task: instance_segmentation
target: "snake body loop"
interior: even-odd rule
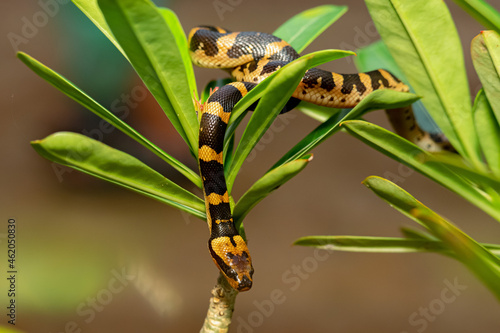
[[[200,124],[199,141],[199,166],[202,179],[210,237],[208,244],[210,253],[215,263],[233,288],[239,291],[251,289],[253,269],[250,255],[246,244],[235,228],[229,202],[229,196],[224,175],[223,158],[222,154],[225,131],[232,111],[236,103],[260,82],[280,68],[299,57],[298,53],[286,42],[272,35],[256,32],[231,32],[218,27],[200,26],[191,30],[189,37],[190,54],[193,62],[200,67],[225,69],[236,81],[220,88],[211,95],[203,106]],[[286,112],[292,109],[302,100],[319,105],[335,108],[352,108],[374,90],[387,89],[405,92],[409,91],[408,87],[389,72],[381,69],[364,73],[350,74],[339,74],[313,68],[307,71],[282,112]],[[411,107],[387,110],[387,115],[397,133],[427,150],[436,151],[448,148],[445,144],[421,129],[416,122]]]

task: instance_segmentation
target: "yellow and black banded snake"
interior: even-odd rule
[[[220,88],[210,95],[202,108],[199,136],[199,170],[202,178],[208,224],[210,231],[208,247],[213,260],[232,287],[239,291],[249,290],[252,285],[253,266],[247,245],[234,226],[224,172],[222,152],[225,132],[234,105],[261,81],[280,68],[300,56],[286,41],[269,34],[256,32],[232,32],[218,27],[200,26],[191,30],[188,43],[192,62],[200,67],[225,69],[235,81]],[[335,108],[352,108],[374,90],[385,89],[407,92],[409,88],[389,72],[381,69],[364,73],[348,74],[339,74],[313,68],[307,71],[281,113],[288,112],[298,105],[301,100],[324,106]],[[386,111],[392,125],[398,134],[426,150],[433,151],[448,149],[448,143],[422,130],[417,124],[411,107]]]

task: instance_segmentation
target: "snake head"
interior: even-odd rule
[[[209,240],[209,249],[215,263],[223,274],[230,285],[235,289],[239,291],[246,291],[250,289],[252,285],[252,277],[254,270],[252,266],[251,259],[246,243],[240,235],[235,235],[233,236],[227,236],[217,237]]]

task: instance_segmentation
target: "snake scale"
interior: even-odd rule
[[[249,290],[252,285],[253,266],[247,245],[234,226],[224,172],[222,152],[225,132],[232,110],[236,103],[260,82],[280,68],[299,57],[298,53],[285,41],[273,35],[257,32],[232,32],[218,27],[201,26],[191,29],[188,43],[192,60],[196,65],[207,68],[217,68],[227,70],[235,81],[220,88],[211,94],[203,106],[201,112],[199,139],[199,168],[202,179],[210,237],[208,243],[208,247],[214,262],[232,287],[239,291]],[[287,112],[294,108],[301,100],[324,106],[335,108],[352,108],[373,91],[380,89],[389,89],[405,92],[409,91],[408,87],[388,71],[380,69],[364,73],[348,74],[339,74],[313,68],[307,71],[281,113]],[[397,133],[421,147],[430,151],[442,150],[446,143],[424,131],[417,124],[411,107],[386,110],[389,119]]]

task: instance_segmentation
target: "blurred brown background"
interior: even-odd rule
[[[60,168],[39,156],[29,145],[30,140],[40,139],[56,131],[69,130],[102,138],[103,142],[131,153],[168,177],[191,189],[191,185],[153,155],[116,130],[108,133],[98,132],[100,120],[35,75],[15,57],[16,48],[28,53],[71,80],[107,107],[116,103],[126,103],[127,96],[141,87],[137,77],[117,52],[69,1],[33,1],[9,0],[0,2],[1,47],[0,52],[2,136],[0,252],[2,272],[6,261],[5,238],[8,218],[16,218],[18,242],[17,328],[26,332],[194,332],[201,327],[207,309],[209,293],[218,275],[206,248],[208,229],[203,222],[152,200],[74,171]],[[498,332],[500,325],[499,304],[465,267],[450,259],[433,254],[394,255],[315,252],[311,249],[290,246],[298,237],[309,235],[353,235],[398,236],[400,226],[416,226],[380,200],[359,183],[368,175],[401,176],[399,184],[426,204],[454,222],[478,241],[498,243],[500,230],[497,222],[459,197],[389,159],[348,135],[339,133],[314,150],[314,160],[302,173],[259,204],[246,219],[245,224],[256,272],[253,290],[238,296],[231,332],[456,332]],[[377,40],[364,1],[231,0],[183,1],[158,2],[176,11],[185,30],[200,24],[219,25],[235,31],[255,30],[271,32],[293,15],[309,8],[327,3],[349,6],[349,11],[310,46],[306,52],[329,48],[357,48]],[[277,124],[237,179],[235,195],[239,196],[300,138],[316,127],[316,122],[296,112]],[[153,100],[149,97],[131,106],[127,121],[161,147],[185,163],[195,166],[185,147]],[[482,28],[451,1],[447,1],[461,36],[469,73],[471,92],[475,95],[480,85],[471,65],[468,43]],[[210,79],[224,76],[222,72],[195,68],[200,90]],[[323,68],[346,73],[356,71],[351,60],[341,59]],[[453,295],[445,290],[454,282],[463,287],[452,301],[445,303],[442,297]],[[369,120],[388,127],[382,111],[368,115]],[[0,300],[4,310],[7,286],[3,276],[0,283]],[[216,8],[221,1],[231,8],[219,15]],[[271,295],[282,292],[279,303],[271,305]],[[12,33],[29,38],[12,44]],[[36,22],[40,26],[30,30],[25,22]],[[500,0],[489,0],[498,9]],[[42,7],[47,3],[57,3],[56,7]],[[0,328],[6,321],[2,310]],[[430,307],[429,318],[422,313]]]

